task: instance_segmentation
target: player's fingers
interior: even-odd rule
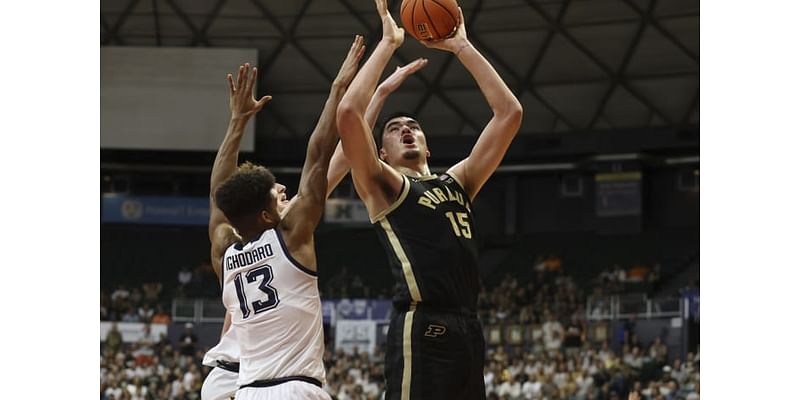
[[[267,103],[272,99],[272,96],[266,95],[268,96],[264,96],[257,102],[256,109],[257,110],[259,110]]]
[[[253,67],[251,75],[251,77],[248,82],[247,92],[249,93],[254,91],[255,87],[255,82],[257,78],[257,75],[258,71],[256,67]]]
[[[365,53],[365,46],[361,45],[358,51],[356,58],[357,61],[360,61]]]
[[[428,61],[427,59],[421,58],[414,62],[410,69],[410,72],[413,73],[421,69],[427,65]]]
[[[240,65],[239,70],[237,75],[236,88],[236,90],[241,89],[245,67],[244,65]]]
[[[229,94],[232,95],[234,94],[236,89],[235,90],[233,79],[231,73],[227,74],[226,78],[229,85]]]

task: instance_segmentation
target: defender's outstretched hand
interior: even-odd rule
[[[401,67],[398,66],[394,72],[380,84],[377,90],[382,90],[388,93],[394,92],[402,83],[405,79],[427,65],[428,60],[423,58],[419,58]]]
[[[467,38],[465,26],[465,19],[461,7],[459,7],[459,25],[453,37],[446,39],[435,41],[420,41],[421,44],[428,48],[430,48],[448,51],[457,55],[461,50],[472,45]]]
[[[388,10],[387,0],[375,0],[377,9],[382,21],[383,31],[383,39],[393,46],[395,48],[399,48],[403,42],[405,33],[403,28],[399,28],[392,17]]]
[[[348,54],[343,62],[339,71],[333,83],[334,86],[347,87],[355,76],[358,70],[359,63],[363,56],[365,51],[364,40],[361,35],[356,35],[356,36]]]
[[[262,109],[263,106],[272,99],[272,96],[264,96],[258,101],[254,98],[255,84],[257,77],[257,68],[253,67],[251,73],[249,62],[239,67],[236,83],[234,81],[232,75],[228,73],[227,78],[229,84],[230,94],[229,106],[231,113],[231,118],[250,117]]]

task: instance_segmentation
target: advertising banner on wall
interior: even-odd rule
[[[368,225],[370,221],[365,205],[360,200],[352,199],[340,199],[332,198],[327,200],[325,205],[324,222],[335,224],[359,224]]]
[[[103,195],[101,209],[101,223],[108,223],[152,224],[163,225],[207,225],[209,217],[209,199],[205,197],[173,197],[151,196],[132,196],[113,193]]]
[[[116,323],[118,332],[120,332],[123,342],[129,343],[133,342],[137,342],[143,338],[145,333],[144,331],[145,323],[133,323],[119,322]],[[150,340],[158,341],[161,335],[162,334],[167,335],[167,324],[150,324]],[[100,338],[101,342],[105,341],[109,331],[114,323],[110,322],[100,322]]]
[[[352,353],[355,349],[359,352],[365,352],[372,353],[377,343],[376,326],[376,322],[368,320],[338,320],[336,324],[335,337],[335,347],[337,351],[342,350],[348,353]]]

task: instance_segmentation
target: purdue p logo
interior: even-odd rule
[[[427,330],[424,335],[427,337],[432,337],[434,338],[442,335],[446,332],[446,328],[447,327],[439,325],[432,324],[428,325]]]

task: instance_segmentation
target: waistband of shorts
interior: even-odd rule
[[[289,376],[285,377],[265,380],[257,380],[248,384],[242,386],[239,388],[255,387],[259,388],[268,387],[279,385],[291,381],[301,381],[312,384],[321,388],[323,384],[317,379],[305,376]]]
[[[420,310],[421,311],[427,311],[441,313],[452,314],[470,318],[477,318],[477,311],[463,306],[442,306],[427,304],[429,303],[419,302],[421,303],[399,304],[395,304],[395,309],[399,312],[404,312]]]
[[[231,372],[238,373],[240,365],[239,362],[234,362],[223,360],[218,360],[217,359],[216,364],[217,367]]]

